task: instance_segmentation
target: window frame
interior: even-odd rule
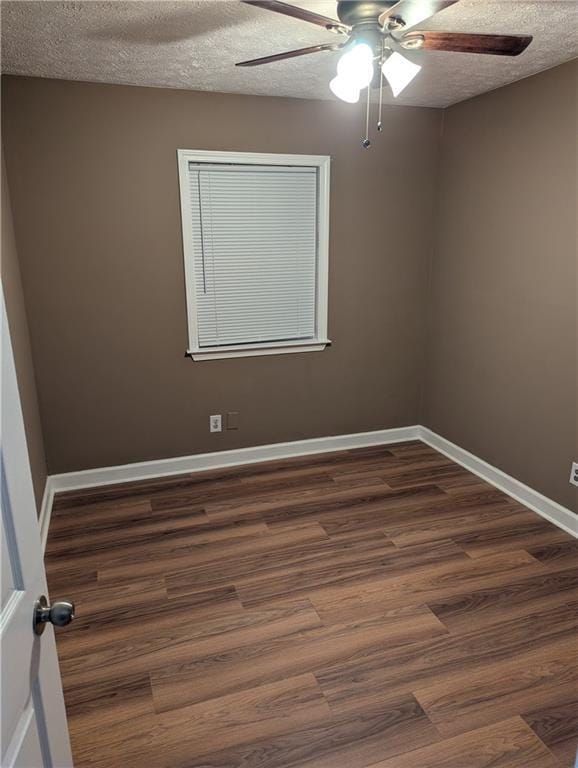
[[[302,155],[177,149],[177,154],[186,298],[189,346],[186,354],[196,361],[279,354],[322,351],[330,342],[327,335],[328,299],[329,230],[330,188],[330,157],[321,155]],[[260,343],[251,343],[231,346],[200,348],[199,341],[197,315],[195,271],[193,256],[194,233],[190,221],[189,162],[219,164],[306,166],[317,168],[318,186],[317,209],[317,233],[316,328],[315,338],[299,341]]]

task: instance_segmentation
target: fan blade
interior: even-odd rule
[[[350,31],[349,27],[334,19],[329,18],[308,10],[301,8],[276,0],[240,0],[245,4],[258,7],[312,23],[332,31],[343,32]]]
[[[400,41],[402,47],[410,49],[420,49],[427,50],[511,56],[517,56],[525,50],[532,40],[532,36],[477,34],[430,31],[415,31],[404,36]]]
[[[236,66],[245,67],[256,66],[300,56],[327,50],[336,50],[341,46],[334,44],[322,44],[273,55],[237,63]]]
[[[378,20],[381,26],[385,25],[388,18],[393,16],[401,18],[404,23],[404,30],[418,24],[459,1],[457,0],[401,0],[381,14]]]

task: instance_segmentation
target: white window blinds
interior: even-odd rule
[[[194,288],[199,349],[314,339],[316,335],[316,307],[318,268],[318,169],[314,167],[296,166],[214,164],[189,162],[188,170],[190,221],[183,224],[191,227],[191,252],[187,257],[193,260]]]

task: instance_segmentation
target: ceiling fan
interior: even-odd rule
[[[516,56],[523,52],[532,40],[532,36],[463,33],[417,30],[412,28],[459,0],[337,0],[337,20],[278,0],[240,0],[247,4],[312,23],[345,38],[342,42],[321,44],[241,62],[236,66],[251,67],[318,52],[344,50],[338,63],[336,76],[330,83],[331,91],[340,98],[351,103],[358,102],[361,89],[368,88],[368,121],[369,117],[369,91],[372,85],[380,86],[380,105],[383,77],[387,80],[395,97],[413,80],[422,67],[402,55],[401,51],[423,50]],[[374,65],[377,60],[379,64],[378,83]],[[366,135],[363,146],[369,146],[370,142]]]

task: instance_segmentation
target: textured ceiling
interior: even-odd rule
[[[333,98],[327,86],[335,70],[338,52],[322,53],[254,68],[235,68],[234,62],[336,39],[334,35],[310,24],[242,4],[234,0],[212,0],[129,2],[21,0],[2,3],[2,69],[4,73],[76,80],[306,98]],[[406,55],[424,66],[421,73],[396,101],[388,93],[385,101],[418,106],[443,107],[554,66],[578,56],[578,0],[463,0],[419,26],[429,29],[471,32],[532,34],[535,39],[526,52],[517,58],[437,52],[415,52]],[[291,0],[295,4],[335,17],[335,0]]]

